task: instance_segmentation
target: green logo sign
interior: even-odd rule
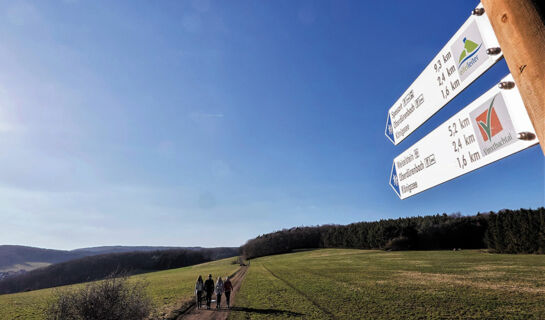
[[[457,68],[460,76],[460,80],[463,81],[468,77],[481,65],[487,61],[488,57],[485,51],[485,45],[476,22],[474,21],[463,29],[460,36],[452,43],[451,48],[452,55],[457,59],[458,64]]]
[[[479,126],[483,129],[481,133],[482,135],[483,130],[486,135],[484,138],[485,142],[487,140],[491,140],[492,136],[492,128],[491,117],[493,110],[493,105],[495,98],[495,96],[492,100],[488,109],[484,114],[483,112],[483,116],[485,115],[486,119],[486,123],[481,120],[478,120],[480,118],[477,118]],[[497,116],[496,115],[495,119],[498,124],[495,126],[498,127],[498,125],[501,132],[501,124],[497,118]]]
[[[459,59],[459,67],[467,60],[477,53],[480,48],[481,48],[482,44],[478,44],[464,37],[463,39],[464,47],[464,48],[461,53]]]

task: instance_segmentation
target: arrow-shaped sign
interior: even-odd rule
[[[518,90],[515,86],[512,76],[510,75],[503,79],[499,86],[493,88],[463,109],[394,159],[389,183],[401,199],[406,198],[472,171],[527,148],[538,143],[534,128],[531,123]]]
[[[487,70],[502,57],[498,42],[484,10],[480,4],[470,17],[447,43],[417,78],[388,111],[387,122],[385,133],[388,138],[396,145],[403,140],[456,96]]]

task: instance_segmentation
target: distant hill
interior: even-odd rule
[[[99,254],[116,253],[131,252],[140,251],[144,252],[149,251],[165,250],[176,249],[180,249],[195,250],[202,249],[202,247],[181,247],[159,246],[100,246],[98,247],[92,247],[76,249],[71,251],[75,253],[82,253],[88,255]]]
[[[90,254],[86,254],[83,252],[76,252],[60,250],[55,250],[23,246],[13,245],[0,245],[0,271],[7,269],[11,269],[16,265],[24,265],[30,262],[35,263],[47,263],[49,264],[62,262],[83,257]]]
[[[129,275],[159,270],[172,269],[235,256],[239,254],[239,248],[225,247],[215,248],[155,250],[144,250],[128,252],[93,255],[55,264],[20,274],[13,275],[0,281],[0,294],[34,290],[103,279],[113,274],[119,273]]]
[[[162,250],[180,249],[189,250],[199,250],[204,248],[198,247],[177,247],[155,246],[106,246],[83,248],[72,250],[58,250],[16,245],[0,245],[0,273],[5,273],[9,272],[14,274],[22,270],[27,271],[53,264],[64,262],[89,256],[113,253],[140,252],[146,252]],[[213,261],[222,257],[213,257]]]

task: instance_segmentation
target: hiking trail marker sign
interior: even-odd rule
[[[508,75],[500,82],[513,87],[509,89],[500,89],[498,85],[488,91],[438,127],[394,159],[390,177],[390,185],[402,200],[406,198],[489,164],[493,162],[534,145],[539,142],[536,138],[529,141],[520,139],[520,134],[535,137],[535,132],[512,76]]]
[[[493,65],[502,58],[499,45],[489,20],[480,3],[474,11],[481,13],[471,15],[468,19],[440,51],[417,78],[388,111],[385,135],[396,145],[403,140],[456,96]]]

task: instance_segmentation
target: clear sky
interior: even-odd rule
[[[509,71],[503,60],[399,145],[394,147],[383,134],[388,109],[469,16],[477,1],[185,1],[70,1],[0,1],[0,244],[16,244],[65,249],[102,245],[238,246],[257,235],[292,226],[347,223],[397,217],[459,212],[468,214],[505,208],[534,208],[545,205],[544,155],[536,146],[401,202],[387,183],[393,158],[498,82]]]

